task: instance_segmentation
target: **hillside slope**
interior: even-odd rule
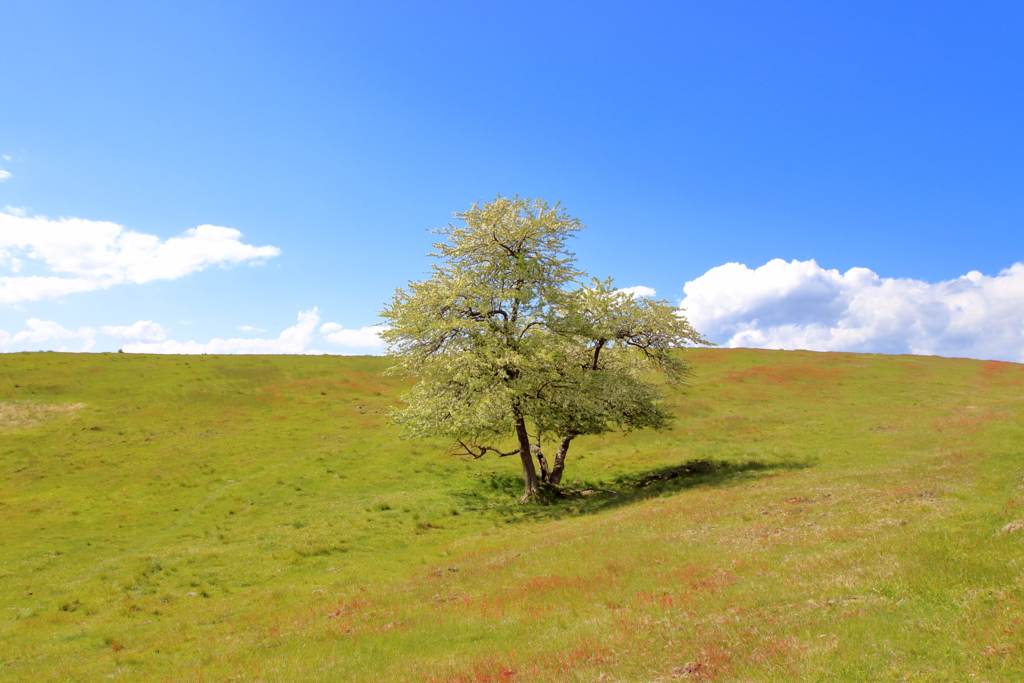
[[[460,459],[439,443],[397,441],[383,416],[403,385],[379,374],[386,362],[377,358],[0,354],[0,677],[6,680],[489,681],[1024,680],[1024,530],[1012,531],[1024,513],[1024,365],[954,359],[742,350],[689,351],[697,372],[690,387],[668,398],[679,418],[673,431],[577,440],[565,480],[620,491],[525,507],[512,504],[521,484],[513,458]]]

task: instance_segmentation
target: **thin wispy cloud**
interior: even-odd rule
[[[814,260],[786,262],[777,258],[754,270],[736,262],[718,266],[685,285],[681,307],[692,324],[714,342],[730,347],[921,354],[1024,362],[1024,264],[1018,263],[993,277],[974,271],[954,280],[932,283],[911,279],[883,278],[867,268],[852,268],[844,273],[821,268]]]
[[[275,246],[255,246],[243,243],[239,230],[211,225],[203,225],[187,230],[180,236],[164,240],[155,236],[130,230],[114,223],[73,218],[56,220],[19,215],[15,213],[0,213],[0,266],[9,269],[12,275],[0,276],[0,303],[7,304],[55,298],[77,293],[104,289],[121,284],[140,284],[160,280],[172,280],[214,266],[227,266],[245,262],[258,263],[281,254]],[[25,265],[41,266],[47,274],[19,275]]]
[[[147,342],[158,342],[167,339],[167,331],[159,324],[153,321],[141,321],[141,320],[129,326],[104,326],[100,327],[100,331],[108,335],[118,338],[132,341]]]
[[[2,182],[12,177],[12,174],[6,170],[0,169],[0,182]]]

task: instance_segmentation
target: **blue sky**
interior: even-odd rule
[[[280,251],[202,260],[161,277],[119,276],[91,290],[0,304],[0,347],[82,349],[88,335],[46,337],[44,322],[71,332],[94,329],[90,350],[110,350],[152,338],[102,332],[153,320],[168,341],[205,343],[214,338],[274,338],[316,306],[316,333],[305,349],[347,353],[361,348],[328,342],[330,330],[368,327],[395,287],[424,274],[431,237],[426,233],[475,201],[504,193],[560,200],[589,227],[575,245],[583,268],[627,286],[643,285],[676,302],[691,296],[691,309],[722,341],[771,346],[920,352],[1024,360],[1024,321],[1014,317],[1024,273],[1006,272],[1024,257],[1024,5],[1009,2],[557,2],[197,3],[4,2],[0,9],[0,206],[22,221],[39,216],[104,221],[166,241],[204,224],[239,230],[235,244]],[[814,342],[806,325],[847,330],[866,280],[845,276],[851,268],[869,269],[895,309],[911,300],[905,331],[883,342]],[[1021,327],[997,350],[910,340],[908,329],[930,330],[937,306],[960,310],[952,298],[970,284],[987,307],[998,293],[1002,314],[946,332],[957,339],[993,324]],[[47,260],[30,238],[12,239],[0,277],[70,277],[66,252]],[[708,275],[730,262],[759,273],[737,296],[748,299],[726,323],[698,306],[739,281]],[[798,315],[809,287],[845,310],[809,322]],[[797,283],[767,297],[768,276]],[[776,259],[810,266],[757,270]],[[769,303],[774,314],[794,310],[765,328]],[[8,219],[0,232],[34,228]],[[973,270],[990,279],[963,280]]]

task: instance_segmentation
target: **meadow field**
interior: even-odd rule
[[[696,372],[689,386],[667,396],[678,418],[672,431],[578,438],[570,452],[565,484],[618,491],[515,505],[522,483],[516,458],[456,456],[444,442],[397,440],[385,417],[406,384],[380,375],[388,361],[373,357],[228,356],[26,353],[0,355],[0,681],[420,681],[436,683],[579,681],[1020,681],[1024,670],[1024,365],[928,357],[705,349],[686,352]]]

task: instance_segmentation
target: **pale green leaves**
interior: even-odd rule
[[[465,224],[435,231],[446,238],[435,245],[437,262],[430,278],[399,289],[382,314],[390,328],[381,334],[396,362],[391,372],[421,380],[405,397],[408,406],[392,415],[407,437],[440,436],[477,442],[510,434],[517,421],[528,420],[538,431],[572,436],[624,429],[666,426],[670,416],[659,406],[656,388],[642,377],[651,369],[663,372],[671,382],[686,375],[687,366],[673,349],[706,342],[668,302],[643,299],[616,290],[611,280],[582,281],[587,276],[577,265],[565,242],[584,226],[555,205],[538,200],[499,197],[491,203],[478,204],[455,216]]]

